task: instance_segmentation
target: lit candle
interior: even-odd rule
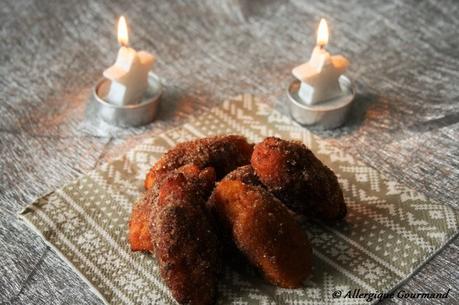
[[[292,71],[293,74],[301,83],[298,95],[305,104],[310,105],[317,104],[321,102],[329,100],[343,94],[338,80],[341,74],[343,74],[349,64],[347,59],[340,55],[332,56],[326,51],[325,47],[328,42],[329,35],[326,21],[321,19],[318,30],[317,37],[317,44],[312,53],[310,60],[306,63],[296,67]]]
[[[148,86],[148,74],[153,65],[155,60],[154,56],[147,52],[143,51],[138,52],[128,46],[128,35],[127,26],[125,18],[121,16],[118,23],[118,40],[121,46],[118,53],[115,64],[103,72],[104,77],[111,81],[110,87],[105,99],[109,102],[116,105],[126,105],[139,103]]]

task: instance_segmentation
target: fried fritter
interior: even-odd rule
[[[224,257],[225,262],[231,265],[231,266],[239,271],[246,273],[248,271],[252,272],[254,271],[251,267],[249,262],[244,256],[237,248],[229,232],[223,228],[216,221],[216,226],[220,241],[222,245]],[[250,185],[263,186],[255,174],[251,165],[245,165],[240,167],[239,167],[227,174],[221,181],[235,180],[243,182]]]
[[[278,199],[261,187],[245,184],[241,181],[227,180],[219,183],[210,198],[208,204],[221,223],[231,236],[236,246],[256,268],[260,270],[268,281],[276,285],[287,288],[299,288],[311,272],[312,256],[312,249],[307,237],[288,210]]]
[[[269,137],[255,146],[251,160],[251,164],[260,180],[268,189],[272,193],[294,211],[307,216],[315,216],[323,220],[331,221],[344,218],[346,214],[346,207],[342,191],[338,182],[336,175],[318,159],[314,155],[302,142],[288,141],[273,137]]]
[[[179,304],[200,305],[214,304],[217,288],[217,277],[220,270],[220,251],[218,239],[204,206],[205,202],[199,190],[202,184],[192,179],[187,179],[183,173],[174,173],[163,180],[157,196],[157,204],[152,207],[150,230],[153,242],[153,252],[159,264],[161,276]]]
[[[157,199],[159,192],[162,183],[158,182],[149,190],[142,197],[135,205],[132,211],[129,223],[129,230],[128,239],[132,251],[152,251],[153,247],[150,232],[150,218],[152,206],[157,204]],[[196,165],[188,164],[170,172],[171,175],[181,173],[188,179],[194,182],[196,195],[201,196],[203,201],[206,201],[214,186],[215,180],[215,171],[210,167],[200,170]]]
[[[189,163],[195,164],[198,168],[213,167],[216,172],[217,178],[220,179],[226,174],[239,166],[249,164],[251,155],[253,150],[253,145],[248,143],[245,137],[236,135],[224,135],[211,137],[180,143],[166,153],[156,162],[147,175],[144,184],[146,189],[151,188],[156,180],[161,180],[172,170]]]

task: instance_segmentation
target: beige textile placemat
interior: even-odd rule
[[[329,145],[250,95],[244,95],[228,101],[180,127],[146,140],[124,156],[39,199],[24,210],[20,216],[83,277],[100,297],[108,304],[176,304],[161,280],[155,260],[149,255],[131,252],[127,243],[127,224],[132,204],[143,190],[143,180],[148,169],[166,151],[177,143],[194,138],[220,134],[235,133],[245,135],[250,141],[257,142],[268,136],[302,140],[325,163],[335,171],[343,188],[349,212],[345,222],[332,226],[306,222],[305,227],[314,247],[314,268],[312,278],[306,282],[303,289],[283,289],[271,286],[256,278],[249,278],[229,269],[225,270],[219,285],[219,304],[369,304],[365,299],[344,297],[348,291],[357,290],[370,293],[389,292],[408,277],[458,233],[458,212],[447,206],[430,201],[423,195],[385,178],[376,171],[343,152]]]

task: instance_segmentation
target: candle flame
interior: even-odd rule
[[[119,44],[122,46],[128,46],[128,32],[126,20],[124,16],[122,16],[119,18],[118,25],[118,36],[117,34]]]
[[[317,34],[317,45],[321,47],[326,47],[324,46],[328,43],[329,37],[329,32],[327,23],[323,17],[320,21]]]

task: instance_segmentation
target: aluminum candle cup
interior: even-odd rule
[[[148,88],[143,97],[140,103],[128,105],[115,105],[110,103],[104,99],[108,91],[111,82],[107,79],[102,79],[95,85],[89,103],[92,104],[88,107],[88,111],[94,112],[95,119],[100,119],[112,125],[125,127],[145,125],[153,121],[156,115],[160,101],[160,97],[162,93],[162,86],[159,79],[155,74],[150,72],[148,76]]]
[[[311,125],[320,127],[324,129],[331,129],[339,127],[344,123],[347,113],[351,106],[355,95],[355,91],[350,79],[343,75],[341,75],[339,81],[343,94],[335,98],[330,99],[314,105],[306,105],[301,99],[298,94],[300,85],[300,81],[296,80],[291,83],[288,89],[289,105],[291,115],[294,120],[303,125]]]

